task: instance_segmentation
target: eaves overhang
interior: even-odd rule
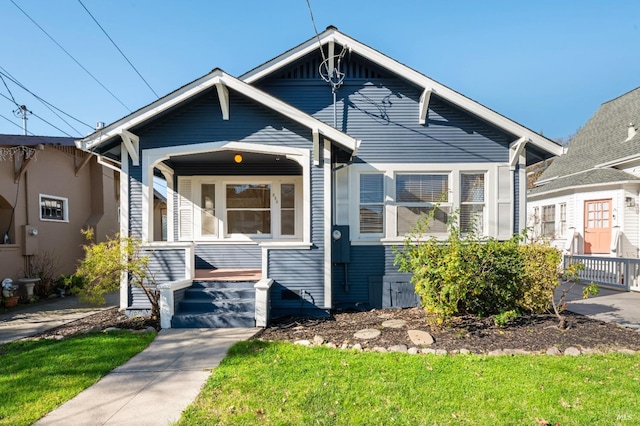
[[[428,94],[434,93],[438,96],[466,110],[497,127],[519,138],[525,138],[532,144],[554,156],[559,156],[564,152],[561,145],[511,120],[506,117],[455,91],[376,50],[338,31],[335,27],[328,27],[324,32],[258,67],[253,69],[239,77],[244,82],[252,84],[266,77],[275,71],[292,63],[317,49],[319,44],[324,45],[332,43],[336,43],[390,71],[411,83],[422,88]]]
[[[93,150],[119,137],[124,133],[187,101],[202,92],[215,87],[219,90],[231,89],[279,113],[321,135],[354,153],[358,147],[360,141],[284,102],[226,73],[220,69],[214,69],[212,72],[182,87],[158,100],[103,128],[76,142],[77,147],[87,150]],[[229,119],[228,105],[221,97],[221,106],[224,118]]]

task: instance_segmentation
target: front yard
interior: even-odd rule
[[[553,357],[545,355],[499,356],[458,355],[448,356],[347,351],[320,347],[308,348],[287,343],[253,340],[235,345],[221,364],[214,372],[198,398],[183,415],[179,425],[242,424],[381,424],[462,424],[485,425],[507,424],[530,425],[592,425],[639,424],[640,412],[637,397],[640,393],[640,356],[618,354]]]

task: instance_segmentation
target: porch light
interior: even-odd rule
[[[234,159],[235,162],[239,164],[240,163],[243,161],[243,158],[241,154],[235,154]]]

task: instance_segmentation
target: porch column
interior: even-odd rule
[[[331,150],[331,143],[326,139],[323,140],[323,178],[324,182],[323,186],[324,190],[323,210],[324,214],[324,288],[324,302],[325,308],[333,308],[332,297],[332,284],[331,263],[332,255],[331,250],[332,246],[331,241],[332,211],[332,201],[333,197],[332,190]]]

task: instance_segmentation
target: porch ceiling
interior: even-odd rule
[[[236,151],[227,150],[221,151],[172,156],[169,162],[174,165],[181,165],[179,166],[207,163],[214,164],[235,164],[234,157],[237,153],[242,155],[242,164],[266,164],[289,163],[296,163],[281,155],[276,155]]]

